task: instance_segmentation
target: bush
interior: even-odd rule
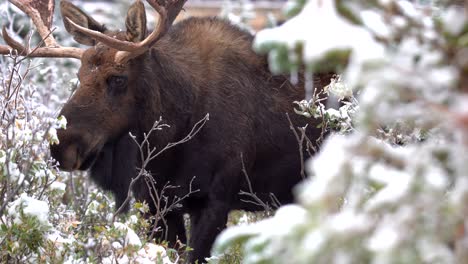
[[[353,122],[337,122],[346,125],[343,130],[328,137],[318,154],[307,165],[309,178],[295,189],[297,204],[281,207],[272,218],[247,226],[233,227],[226,230],[218,237],[214,250],[214,255],[222,255],[228,248],[241,246],[246,263],[464,263],[468,260],[465,228],[467,216],[468,126],[467,117],[468,57],[467,53],[468,17],[466,9],[449,1],[420,5],[405,1],[328,1],[308,0],[288,3],[289,11],[297,15],[278,28],[264,30],[256,35],[255,46],[261,52],[268,52],[272,71],[291,71],[294,75],[304,63],[308,77],[315,72],[332,67],[340,72],[343,86],[351,88],[358,105],[349,114]],[[311,116],[321,116],[328,121],[327,108],[312,96],[307,101],[299,103],[298,112]]]

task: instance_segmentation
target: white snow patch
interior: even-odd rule
[[[70,244],[74,242],[75,240],[75,239],[72,234],[67,238],[63,237],[61,233],[59,231],[55,230],[52,233],[48,234],[47,239],[55,243],[56,244]]]
[[[20,171],[20,169],[17,164],[11,161],[9,161],[8,164],[4,164],[3,168],[4,170],[4,174],[9,176],[13,181],[17,181],[18,184],[21,184],[24,180],[25,179],[25,175]]]
[[[384,251],[389,251],[394,248],[395,248],[399,241],[400,236],[399,233],[394,227],[386,225],[381,225],[374,233],[372,237],[369,239],[368,244],[368,248],[373,251],[375,252]]]
[[[301,184],[299,187],[298,199],[301,203],[306,205],[328,200],[335,200],[335,198],[340,197],[345,187],[347,177],[342,174],[346,171],[345,167],[349,166],[349,162],[353,159],[348,154],[346,149],[353,140],[349,137],[341,135],[331,135],[323,144],[321,150],[312,160],[306,164],[311,175],[315,175],[315,177],[308,178],[305,183]]]
[[[366,206],[368,209],[372,209],[378,207],[388,204],[396,204],[407,194],[414,176],[407,171],[399,170],[381,163],[377,163],[372,166],[369,172],[369,178],[386,185],[380,190],[372,197],[368,201]]]
[[[307,253],[312,255],[318,252],[322,247],[327,240],[328,236],[324,231],[323,229],[313,229],[312,232],[308,233],[305,237],[303,241],[304,249],[305,249]]]
[[[278,209],[274,217],[259,221],[251,224],[235,226],[229,228],[225,230],[217,237],[214,248],[221,248],[225,245],[229,244],[240,237],[250,237],[262,234],[266,234],[270,237],[280,237],[286,235],[292,227],[299,225],[305,221],[307,216],[307,211],[303,208],[297,205],[285,205]],[[265,237],[260,237],[260,240],[268,238]],[[258,240],[251,242],[255,244]],[[283,228],[288,227],[290,228]]]
[[[458,7],[454,6],[450,6],[446,12],[443,12],[441,17],[443,26],[446,31],[453,35],[457,35],[460,34],[467,22],[467,17],[463,8]]]
[[[47,202],[38,200],[34,198],[30,197],[25,193],[22,193],[19,198],[9,204],[8,213],[13,219],[16,224],[21,222],[20,213],[21,209],[25,215],[36,217],[44,225],[50,226],[48,219],[49,207]]]
[[[58,181],[54,181],[50,186],[50,187],[52,190],[56,190],[64,192],[66,189],[66,184]]]
[[[126,225],[122,223],[118,222],[114,222],[114,227],[119,230],[128,232],[126,234],[125,242],[127,245],[138,246],[136,247],[141,247],[142,244],[140,239],[136,233],[130,228]]]
[[[381,15],[374,11],[368,10],[364,10],[366,11],[361,12],[361,17],[364,24],[367,27],[375,34],[380,37],[387,38],[391,37],[391,31],[387,24],[384,21]]]
[[[62,115],[58,117],[56,121],[55,126],[57,128],[66,129],[67,125],[67,120],[65,116]]]
[[[364,214],[358,214],[352,210],[349,209],[342,211],[337,214],[332,216],[330,220],[328,221],[328,225],[331,231],[343,234],[358,233],[367,230],[371,225],[369,218]]]
[[[161,263],[160,261],[162,260],[162,264],[173,264],[167,255],[166,250],[162,246],[151,243],[147,243],[137,252],[137,256],[135,260],[136,263],[146,264],[155,263]]]
[[[353,89],[348,85],[341,80],[341,76],[337,78],[332,78],[330,84],[325,87],[325,89],[329,91],[331,93],[336,96],[340,99],[342,99],[353,96]]]
[[[112,243],[112,248],[117,249],[115,250],[119,250],[123,248],[123,246],[121,245],[122,244],[116,241],[115,241],[113,242]]]
[[[413,4],[408,1],[404,0],[399,0],[401,1],[396,1],[397,6],[398,6],[403,13],[407,16],[414,19],[420,18],[420,12],[415,8]]]

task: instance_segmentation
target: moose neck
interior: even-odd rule
[[[184,131],[177,131],[179,124],[187,122],[195,102],[195,96],[194,89],[197,89],[197,84],[190,74],[190,65],[182,58],[185,57],[163,41],[159,45],[137,59],[133,68],[138,76],[137,81],[137,90],[138,114],[137,129],[140,134],[146,133],[151,129],[151,125],[161,117],[164,123],[172,126],[164,130],[162,133],[158,132],[154,136],[158,142],[152,144],[159,145],[174,141]]]

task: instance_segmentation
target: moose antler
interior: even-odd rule
[[[118,50],[115,56],[116,62],[123,62],[142,54],[150,48],[166,33],[181,10],[187,0],[160,0],[161,4],[156,0],[146,0],[156,11],[159,15],[159,20],[157,28],[147,37],[143,40],[137,43],[128,41],[119,40],[99,32],[81,26],[68,19],[68,21],[74,29],[90,37],[103,43],[108,46]]]
[[[0,54],[10,54],[12,49],[17,50],[18,55],[33,57],[52,57],[75,58],[80,59],[84,50],[79,48],[69,47],[63,47],[57,44],[57,42],[51,33],[50,26],[52,22],[52,18],[54,6],[54,1],[50,0],[47,2],[43,1],[25,0],[8,0],[29,16],[32,20],[45,45],[44,47],[39,47],[32,49],[27,48],[20,43],[14,40],[8,33],[4,25],[2,29],[2,36],[8,46],[4,45],[0,45]]]

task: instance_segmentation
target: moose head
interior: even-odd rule
[[[62,1],[60,5],[65,26],[67,30],[78,43],[93,46],[83,52],[81,56],[81,67],[78,73],[80,87],[63,108],[60,114],[67,118],[69,125],[67,129],[57,131],[60,144],[51,146],[51,152],[54,158],[59,161],[60,167],[65,170],[87,170],[106,144],[112,142],[128,133],[136,119],[135,107],[139,107],[135,100],[138,80],[141,76],[144,60],[141,55],[146,53],[165,33],[182,7],[184,1],[170,2],[168,9],[160,5],[155,1],[148,1],[160,15],[158,28],[147,36],[145,7],[141,1],[137,1],[129,8],[126,19],[126,32],[109,31],[102,25],[70,3]]]
[[[59,163],[61,169],[69,171],[78,169],[85,170],[92,165],[97,156],[108,142],[112,142],[128,133],[136,118],[134,108],[139,107],[135,100],[137,90],[136,85],[141,77],[141,72],[144,68],[144,56],[167,31],[187,0],[168,0],[161,3],[155,0],[147,1],[159,15],[157,28],[147,36],[145,4],[138,0],[128,9],[125,23],[127,31],[111,31],[68,1],[61,1],[60,6],[64,24],[66,29],[78,43],[92,47],[83,49],[59,46],[48,29],[40,19],[33,19],[40,34],[48,45],[29,51],[19,43],[10,37],[4,26],[2,34],[6,42],[21,54],[33,57],[67,57],[81,59],[81,66],[78,73],[80,85],[69,101],[64,106],[60,113],[67,118],[68,126],[66,130],[58,130],[58,136],[60,144],[51,146],[51,154]],[[32,17],[37,15],[26,6],[19,4],[21,8]],[[8,48],[2,47],[0,54],[9,52]]]

